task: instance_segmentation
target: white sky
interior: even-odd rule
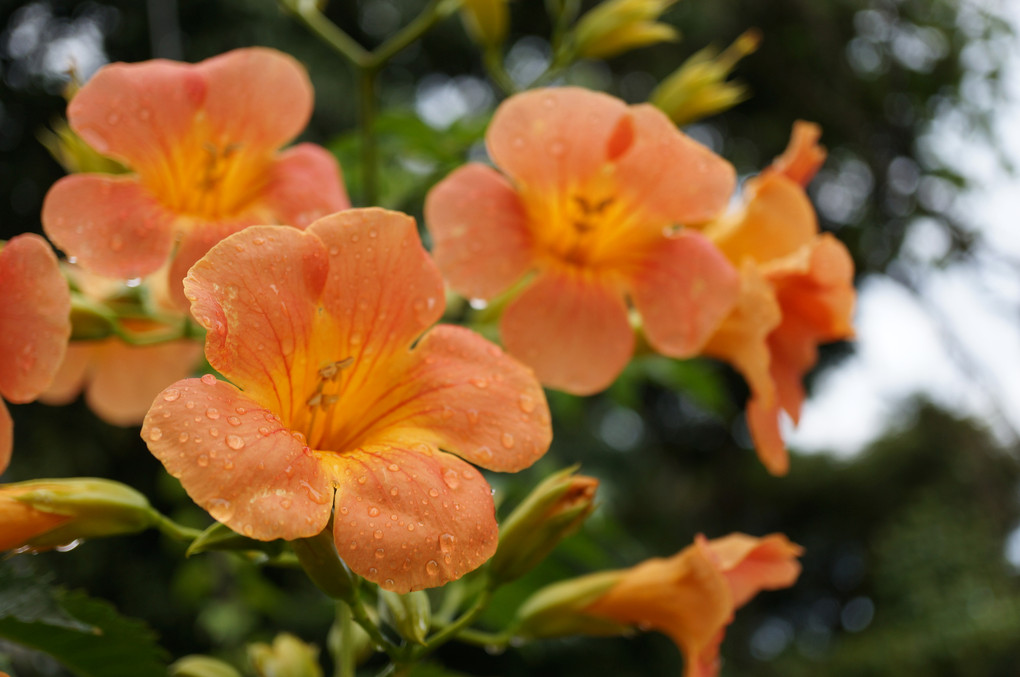
[[[939,235],[923,224],[910,230],[904,252],[919,263],[910,267],[924,298],[921,303],[893,280],[876,276],[865,281],[860,290],[856,324],[858,331],[856,355],[822,376],[804,409],[799,428],[787,436],[791,447],[804,451],[829,451],[842,456],[854,455],[903,415],[898,405],[918,392],[945,406],[980,417],[1004,440],[1020,429],[1020,177],[1005,174],[990,148],[976,144],[956,118],[948,115],[932,129],[932,149],[941,157],[950,158],[975,187],[952,207],[983,236],[986,243],[976,261],[939,270],[922,263],[943,246]],[[1002,155],[1020,167],[1020,44],[1010,44],[1005,75],[1009,99],[994,115],[995,142]],[[1020,31],[1020,3],[990,3],[1004,16]]]

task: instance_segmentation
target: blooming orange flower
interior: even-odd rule
[[[71,329],[69,318],[70,298],[67,284],[59,269],[56,257],[44,239],[34,234],[25,234],[13,238],[0,248],[0,395],[9,402],[22,403],[34,400],[49,385],[63,357]],[[0,400],[0,473],[6,470],[10,460],[12,444],[12,420],[2,400]]]
[[[629,321],[630,306],[640,314],[649,343],[662,354],[683,358],[697,352],[732,307],[738,292],[738,275],[713,245],[698,233],[676,227],[714,219],[727,203],[734,185],[734,171],[727,162],[679,132],[664,114],[649,105],[629,106],[610,96],[576,88],[529,91],[510,98],[497,111],[486,136],[490,155],[509,178],[482,164],[470,164],[455,171],[431,191],[425,205],[426,222],[434,239],[436,260],[453,289],[472,298],[491,299],[527,278],[528,286],[507,306],[500,325],[506,349],[532,366],[544,384],[573,393],[587,394],[606,388],[627,364],[633,351],[634,334]]]
[[[43,225],[54,242],[87,269],[109,277],[130,278],[151,274],[171,259],[169,270],[171,292],[180,297],[180,281],[192,264],[220,239],[251,224],[284,223],[302,228],[317,218],[350,206],[334,158],[321,147],[303,143],[281,153],[276,151],[302,131],[312,111],[312,89],[305,71],[293,58],[269,48],[238,49],[193,65],[162,60],[105,66],[75,95],[68,108],[70,127],[98,151],[132,168],[134,175],[76,174],[57,182],[46,197],[42,214]]]
[[[222,241],[194,266],[184,283],[196,319],[207,328],[206,357],[233,385],[208,376],[178,382],[158,395],[142,427],[149,447],[198,504],[231,529],[257,539],[295,539],[319,534],[332,514],[337,550],[353,571],[391,590],[402,592],[444,584],[477,567],[494,553],[498,536],[489,484],[467,461],[492,470],[515,471],[528,466],[546,451],[552,435],[544,394],[531,371],[470,330],[445,325],[425,332],[444,312],[443,284],[437,269],[422,247],[412,218],[380,209],[345,211],[317,221],[304,232],[286,227],[253,227]]]
[[[621,573],[619,580],[603,595],[586,607],[585,613],[620,623],[656,629],[670,636],[686,656],[686,677],[711,677],[718,674],[720,645],[727,625],[732,621],[734,611],[745,604],[760,591],[787,587],[793,584],[801,570],[796,559],[803,551],[780,533],[758,538],[738,533],[710,541],[699,535],[694,544],[670,558],[649,560]]]
[[[705,353],[731,362],[746,378],[753,394],[747,408],[748,422],[758,455],[772,474],[784,474],[788,468],[788,456],[779,429],[780,410],[786,411],[796,423],[805,396],[801,380],[817,361],[817,345],[853,336],[852,317],[854,301],[853,262],[845,246],[830,234],[819,234],[817,219],[804,189],[826,156],[817,142],[821,130],[807,122],[795,125],[789,148],[759,176],[748,181],[742,208],[708,226],[705,232],[742,272],[742,291],[737,306],[706,345]]]

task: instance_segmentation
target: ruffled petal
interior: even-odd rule
[[[103,420],[114,425],[131,426],[139,424],[143,419],[154,397],[167,386],[189,375],[202,354],[202,345],[192,340],[174,341],[147,346],[133,346],[114,339],[104,345],[97,356],[86,392],[86,400],[90,408]]]
[[[292,539],[314,536],[326,526],[331,511],[332,489],[320,461],[301,439],[286,428],[274,413],[247,397],[230,384],[206,376],[200,379],[188,379],[177,382],[157,396],[143,424],[142,435],[150,450],[164,465],[170,474],[178,478],[191,498],[216,519],[239,533],[261,540]]]
[[[394,446],[368,446],[329,458],[337,483],[334,535],[338,553],[354,572],[387,589],[400,593],[443,585],[478,567],[494,554],[499,537],[490,487],[480,473],[456,457],[421,444],[412,450]]]
[[[600,173],[618,152],[615,132],[623,119],[628,115],[628,107],[622,101],[608,95],[576,87],[563,87],[525,92],[510,98],[497,109],[486,135],[488,150],[494,162],[519,185],[543,192],[550,190],[559,192],[570,186],[582,183]]]
[[[269,181],[263,193],[262,200],[275,217],[273,223],[303,228],[320,218],[351,207],[343,182],[339,165],[334,156],[322,147],[309,143],[304,143],[289,149],[280,154],[271,168]]]
[[[87,270],[104,276],[124,279],[144,276],[157,270],[169,256],[173,243],[173,228],[175,216],[164,208],[131,176],[109,177],[99,175],[79,174],[62,178],[49,191],[44,201],[41,218],[47,236],[60,248]]]
[[[13,422],[6,406],[2,399],[0,399],[0,475],[6,470],[10,462],[13,443]]]
[[[825,148],[817,144],[822,132],[820,126],[814,123],[798,120],[794,124],[789,143],[787,147],[781,155],[777,157],[766,171],[773,171],[778,172],[802,186],[806,186],[810,182],[826,159],[827,154]]]
[[[660,245],[650,250],[633,273],[630,282],[631,299],[641,315],[646,336],[655,350],[673,357],[690,357],[702,347],[733,307],[739,295],[740,281],[737,272],[707,239],[694,231],[683,231],[676,235],[663,239]]]
[[[472,298],[489,299],[508,288],[531,268],[533,261],[526,213],[517,194],[507,180],[497,172],[481,164],[474,163],[462,167],[452,173],[430,191],[425,201],[425,221],[433,240],[433,254],[448,283],[459,293]]]
[[[791,542],[784,534],[774,534],[760,538],[738,533],[704,542],[704,546],[710,550],[727,580],[733,597],[734,608],[741,607],[762,590],[773,590],[789,587],[794,584],[802,568],[796,558],[803,554],[803,548]]]
[[[650,105],[644,104],[629,108],[633,141],[616,160],[615,176],[620,189],[632,203],[668,222],[687,224],[697,224],[715,218],[727,205],[736,183],[736,172],[730,163],[678,130],[665,114]]]
[[[400,384],[373,406],[372,412],[380,412],[378,418],[365,420],[363,425],[380,431],[386,438],[411,444],[422,442],[434,445],[490,470],[513,472],[527,468],[548,449],[552,434],[548,408],[542,389],[531,370],[474,332],[460,327],[438,326],[427,333],[412,352],[411,365],[404,374],[394,374],[387,380]]]
[[[253,226],[220,242],[192,268],[184,284],[194,318],[207,329],[205,354],[212,366],[244,390],[246,395],[268,407],[290,424],[311,392],[310,381],[320,366],[313,342],[329,340],[328,332],[316,338],[318,305],[328,270],[327,252],[318,238],[293,228]]]
[[[747,202],[743,210],[718,222],[705,232],[733,263],[740,265],[746,258],[762,264],[788,256],[814,241],[818,233],[817,217],[807,196],[801,186],[779,173],[768,173],[749,181],[746,188]]]
[[[622,293],[610,284],[580,271],[548,271],[542,275],[507,307],[501,322],[501,334],[508,351],[533,369],[541,382],[547,386],[580,395],[595,393],[608,387],[628,363],[633,352],[634,332],[630,326]]]
[[[413,218],[403,214],[376,208],[344,211],[321,219],[308,228],[308,232],[319,238],[329,252],[330,262],[329,276],[322,294],[322,303],[327,314],[339,321],[336,360],[355,355],[363,356],[352,369],[352,382],[347,387],[356,390],[361,377],[372,374],[372,366],[387,356],[404,352],[424,331],[441,317],[445,307],[443,283],[439,270],[423,248]]]
[[[0,394],[10,402],[21,403],[33,400],[46,389],[53,379],[62,361],[70,334],[70,297],[66,280],[60,271],[55,254],[43,238],[34,234],[24,234],[11,239],[0,250],[0,365]]]
[[[710,339],[703,350],[704,354],[728,362],[742,374],[759,403],[769,407],[775,400],[775,388],[770,371],[771,359],[768,338],[783,318],[772,287],[753,263],[747,262],[741,272],[741,289],[737,304]]]
[[[312,109],[312,89],[306,73],[296,60],[280,52],[263,47],[234,50],[194,65],[158,60],[135,64],[116,63],[102,68],[76,95],[68,106],[68,118],[73,129],[98,151],[115,158],[138,170],[154,167],[172,155],[173,148],[194,143],[193,136],[204,136],[212,144],[227,143],[244,144],[244,151],[274,150],[296,136],[306,124]]]

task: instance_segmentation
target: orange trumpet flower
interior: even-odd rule
[[[303,143],[282,152],[277,151],[305,127],[312,110],[312,88],[304,69],[293,58],[269,48],[238,49],[193,65],[160,60],[105,66],[79,90],[67,108],[70,127],[97,151],[121,162],[136,173],[127,175],[75,174],[58,181],[47,195],[41,216],[48,237],[86,269],[108,277],[135,278],[155,272],[169,261],[170,292],[185,306],[179,283],[191,265],[219,240],[251,224],[280,223],[303,227],[320,217],[350,206],[335,159],[323,148]]]
[[[436,260],[453,289],[469,297],[491,299],[511,289],[525,288],[508,304],[501,321],[501,336],[508,350],[533,367],[543,384],[580,395],[605,389],[630,361],[635,339],[629,316],[632,307],[640,316],[650,346],[668,356],[687,357],[697,353],[735,303],[739,288],[738,274],[714,246],[700,234],[677,226],[706,222],[718,216],[727,203],[735,183],[734,169],[724,160],[679,132],[665,115],[650,105],[629,106],[611,96],[577,88],[534,90],[509,98],[497,111],[486,135],[490,156],[507,176],[477,162],[456,170],[431,191],[425,205],[426,222],[434,240]]]
[[[549,413],[541,388],[531,371],[473,332],[445,325],[426,331],[445,310],[441,275],[422,247],[412,218],[380,209],[348,210],[317,221],[304,232],[286,227],[254,226],[219,243],[191,270],[184,284],[195,318],[207,328],[206,357],[232,384],[207,376],[179,381],[156,396],[141,433],[152,451],[200,505],[228,527],[255,539],[297,539],[320,534],[333,514],[334,540],[340,555],[355,572],[397,593],[441,585],[479,566],[496,551],[497,529],[489,484],[468,462],[499,472],[526,468],[545,452],[551,440]]]

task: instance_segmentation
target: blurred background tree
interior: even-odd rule
[[[1020,580],[1005,551],[1018,522],[1016,440],[988,432],[989,425],[920,401],[897,411],[895,428],[853,460],[795,456],[788,478],[770,478],[754,458],[741,414],[747,387],[724,365],[648,358],[634,364],[610,391],[594,398],[551,397],[557,424],[554,448],[538,467],[519,476],[492,478],[507,512],[545,472],[573,463],[602,480],[600,510],[543,567],[502,592],[486,620],[497,624],[529,590],[563,575],[627,565],[680,550],[697,534],[785,532],[807,548],[801,581],[789,591],[764,594],[739,613],[723,645],[726,675],[1013,675],[1020,658]],[[722,48],[750,26],[761,30],[762,46],[736,68],[753,96],[733,110],[685,129],[734,163],[742,176],[758,170],[783,148],[794,119],[820,122],[830,158],[810,189],[823,224],[851,248],[861,278],[888,278],[919,295],[923,268],[902,247],[912,231],[922,229],[946,245],[923,266],[943,267],[992,255],[979,228],[951,206],[973,187],[953,157],[940,153],[936,137],[949,118],[968,139],[995,152],[993,113],[1006,94],[1003,71],[1014,36],[1007,21],[967,0],[714,0],[683,0],[664,16],[683,36],[681,41],[638,50],[605,62],[579,62],[558,78],[639,102],[689,55],[711,43]],[[316,90],[316,114],[304,138],[329,145],[343,162],[353,197],[358,195],[355,81],[349,68],[269,0],[117,0],[9,2],[0,2],[0,239],[39,229],[38,217],[45,190],[63,173],[38,140],[45,127],[64,113],[61,93],[71,64],[85,77],[104,62],[165,57],[196,61],[238,46],[262,44],[292,53],[308,67]],[[86,543],[73,559],[57,553],[13,559],[10,566],[52,573],[57,582],[112,601],[122,613],[147,620],[171,654],[212,653],[243,663],[243,643],[287,630],[323,647],[333,608],[296,572],[258,570],[222,553],[183,559],[180,546],[150,533],[126,539]],[[417,215],[428,187],[466,159],[483,157],[484,124],[503,95],[490,81],[460,22],[452,18],[398,56],[380,75],[381,204]],[[209,521],[147,451],[136,431],[101,424],[80,402],[60,410],[40,405],[14,407],[16,458],[5,480],[85,474],[119,479],[145,492],[167,514],[200,527]],[[460,644],[447,645],[437,658],[450,669],[476,675],[678,674],[681,656],[664,636],[644,635],[629,639],[549,641],[495,655]],[[550,63],[550,26],[543,2],[514,2],[505,65],[516,86],[527,87]],[[412,18],[425,3],[417,0],[361,0],[328,4],[327,15],[367,47],[376,44]],[[66,675],[52,662],[0,644],[0,667],[21,675]],[[845,344],[824,351],[823,369],[853,349]],[[997,158],[999,172],[1009,171],[1008,158]]]

